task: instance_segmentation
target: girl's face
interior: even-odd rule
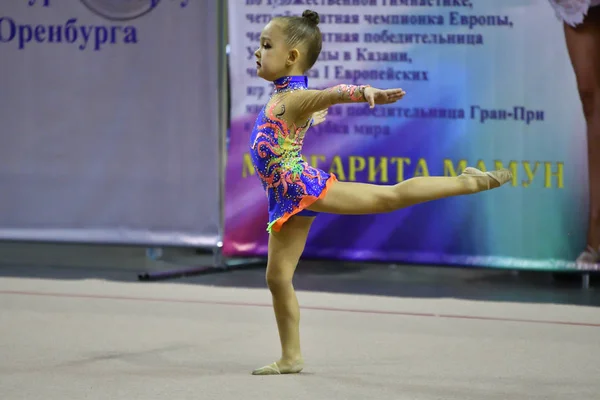
[[[277,23],[271,22],[263,29],[260,39],[260,47],[255,51],[257,71],[258,76],[268,81],[274,81],[279,78],[287,75],[291,66],[288,62],[290,59],[290,50],[286,44],[283,29]]]

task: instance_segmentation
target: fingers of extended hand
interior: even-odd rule
[[[400,89],[391,89],[387,91],[387,95],[389,96],[396,97],[401,97],[405,95],[405,94],[404,90]]]

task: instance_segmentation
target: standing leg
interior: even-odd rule
[[[268,251],[268,258],[266,276],[267,284],[271,292],[274,310],[280,338],[282,354],[281,359],[275,363],[266,366],[253,371],[253,375],[267,375],[291,373],[299,373],[303,368],[303,359],[301,354],[299,326],[300,314],[298,301],[292,282],[293,276],[306,242],[314,217],[308,217],[294,216],[285,223],[279,232],[272,232],[269,238]]]
[[[564,26],[567,48],[576,78],[579,93],[586,122],[587,130],[589,193],[590,209],[587,243],[592,251],[583,253],[579,261],[599,262],[598,255],[594,255],[600,248],[600,7],[592,7],[583,23],[575,28],[567,25]]]
[[[381,185],[347,182],[337,182],[330,187],[325,197],[318,200],[308,208],[313,211],[338,214],[368,214],[389,212],[416,204],[448,197],[471,194],[499,187],[513,179],[510,171],[506,169],[484,173],[474,168],[469,167],[458,177],[418,177],[412,178],[395,185]]]

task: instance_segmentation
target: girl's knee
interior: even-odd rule
[[[587,120],[591,119],[594,114],[595,104],[595,94],[594,90],[585,88],[579,88],[579,94],[582,105],[584,115]]]
[[[584,117],[585,115],[586,120],[590,120],[598,114],[600,114],[600,89],[599,85],[592,84],[590,81],[589,84],[580,84],[578,87],[579,96],[581,101]]]
[[[272,293],[279,292],[288,288],[292,286],[292,275],[290,274],[283,273],[280,271],[275,271],[267,269],[266,278],[266,282],[268,287]]]
[[[386,191],[380,194],[376,200],[377,204],[377,208],[383,212],[392,212],[400,208],[401,200],[402,195],[396,186],[389,186]]]

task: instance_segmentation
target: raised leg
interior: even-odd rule
[[[566,44],[576,78],[579,93],[586,122],[587,130],[588,162],[590,211],[587,243],[591,250],[598,252],[600,248],[600,7],[592,7],[583,23],[575,28],[565,25]],[[579,260],[583,261],[600,262],[600,258],[594,260],[592,251],[583,253]]]
[[[305,245],[314,217],[306,217],[294,216],[285,223],[279,232],[272,232],[269,238],[268,249],[268,258],[266,276],[267,284],[271,292],[274,310],[280,338],[282,355],[279,361],[253,371],[253,375],[275,375],[300,372],[303,368],[303,360],[301,352],[299,327],[300,317],[299,305],[292,281],[295,270]]]
[[[416,204],[443,198],[476,193],[498,187],[511,180],[513,175],[506,169],[484,173],[474,168],[467,168],[459,177],[415,177],[394,185],[378,185],[348,182],[337,182],[331,186],[326,196],[312,204],[309,209],[313,211],[340,214],[369,214],[389,212]]]

